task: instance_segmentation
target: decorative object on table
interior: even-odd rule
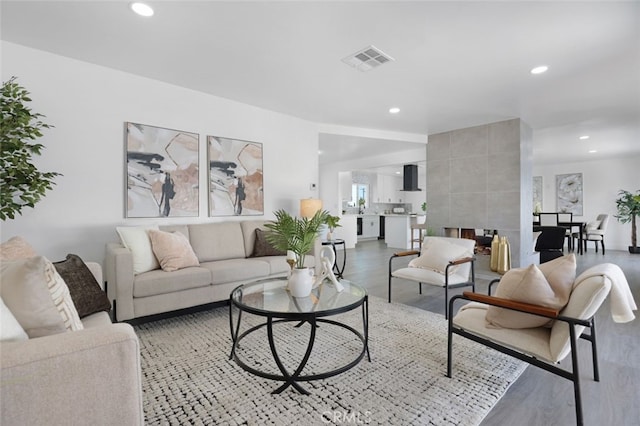
[[[334,264],[336,259],[335,254],[332,247],[327,246],[323,246],[320,251],[320,255],[321,271],[320,275],[316,279],[314,285],[319,285],[326,277],[332,282],[335,287],[337,292],[341,292],[344,290],[344,286],[338,281],[333,271]]]
[[[337,227],[341,227],[340,223],[339,225],[340,218],[339,216],[335,216],[329,215],[326,220],[326,225],[328,226],[329,230],[327,234],[327,240],[330,241],[333,239],[333,233]]]
[[[558,212],[570,212],[577,216],[583,216],[583,180],[582,173],[572,173],[568,174],[556,175],[556,189],[557,199],[556,206]]]
[[[293,270],[295,266],[296,262],[296,256],[294,252],[290,250],[287,250],[286,261],[289,265],[291,270]]]
[[[199,134],[135,123],[125,122],[125,141],[127,174],[125,212],[125,218],[175,217],[197,217],[199,213]]]
[[[421,205],[421,207],[422,211],[426,213],[427,207],[427,203],[425,202],[424,201]]]
[[[511,269],[511,258],[510,245],[506,236],[500,237],[500,241],[498,249],[497,271],[500,275],[504,274]]]
[[[640,217],[640,190],[637,190],[635,194],[625,190],[620,190],[618,193],[619,197],[616,199],[617,215],[615,215],[616,219],[621,223],[626,223],[631,222],[631,246],[628,247],[630,253],[640,253],[640,248],[637,242],[637,232],[636,217]]]
[[[261,143],[214,136],[207,136],[208,158],[209,171],[208,175],[209,185],[209,216],[241,216],[264,215],[263,160],[263,148]]]
[[[324,224],[329,213],[323,210],[317,210],[312,218],[304,217],[300,218],[292,216],[284,210],[280,209],[274,213],[276,220],[265,224],[265,227],[271,230],[267,235],[267,239],[276,249],[294,253],[296,258],[295,268],[291,272],[291,276],[289,282],[289,288],[294,297],[304,297],[310,294],[313,283],[313,268],[305,268],[305,258],[307,253],[312,249],[319,232],[320,227]]]
[[[500,241],[499,237],[497,233],[494,233],[493,238],[491,244],[490,269],[495,272],[498,270],[498,266],[499,248]]]
[[[44,197],[46,191],[50,190],[55,183],[53,179],[61,174],[54,172],[40,172],[32,162],[32,156],[41,154],[44,145],[32,142],[42,136],[42,129],[54,127],[41,121],[45,116],[38,113],[33,113],[26,103],[31,101],[27,90],[15,82],[16,77],[12,77],[2,85],[1,97],[2,123],[0,127],[1,140],[0,149],[0,199],[0,220],[14,219],[16,214],[22,214],[22,209],[26,207],[32,207]]]
[[[533,197],[532,202],[534,215],[536,215],[542,211],[543,191],[543,187],[542,176],[534,176],[533,179],[532,191]]]

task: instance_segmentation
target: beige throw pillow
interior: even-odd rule
[[[540,265],[541,266],[531,265],[526,268],[516,268],[509,271],[503,276],[496,290],[495,296],[506,299],[548,307],[554,309],[562,309],[568,302],[575,276],[576,265],[575,256],[571,254]],[[486,315],[487,327],[492,328],[512,328],[516,329],[540,327],[549,324],[551,320],[547,318],[501,308],[489,306]]]
[[[28,336],[24,330],[1,298],[0,299],[0,341],[18,341],[27,340]]]
[[[38,337],[55,334],[69,330],[81,330],[83,326],[71,299],[68,288],[50,261],[41,256],[26,259],[2,262],[0,269],[0,295],[9,309],[30,338]]]
[[[0,245],[0,260],[12,260],[23,259],[37,256],[38,255],[29,243],[22,237],[16,236],[1,244]]]
[[[431,270],[441,274],[445,274],[446,267],[451,261],[460,259],[472,255],[465,247],[451,243],[445,240],[437,239],[432,239],[422,251],[421,255],[409,262],[409,267],[421,268]],[[459,265],[449,267],[449,273],[454,273]]]
[[[161,268],[165,271],[169,272],[188,267],[199,266],[199,262],[192,248],[188,239],[182,234],[178,232],[167,232],[156,230],[149,230],[148,232],[151,242],[152,249],[160,264]]]

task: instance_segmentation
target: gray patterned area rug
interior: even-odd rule
[[[231,345],[228,308],[224,307],[135,326],[140,340],[145,417],[148,425],[314,425],[337,424],[412,425],[478,425],[525,368],[526,364],[458,336],[454,336],[454,365],[452,379],[446,378],[447,346],[447,323],[442,316],[404,305],[387,303],[382,299],[371,297],[369,304],[371,363],[365,358],[351,370],[327,379],[301,383],[312,394],[304,396],[290,387],[280,394],[271,394],[282,382],[264,379],[246,372],[229,359]],[[304,371],[306,375],[345,365],[359,354],[363,344],[352,334],[334,325],[322,324],[318,327],[314,351]],[[294,323],[280,323],[275,326],[275,343],[287,368],[296,366],[305,350],[310,330],[309,324],[296,328]],[[263,327],[242,341],[238,354],[250,366],[273,373],[279,372],[269,349],[266,331]],[[333,318],[362,330],[362,311],[358,309]],[[260,319],[243,313],[243,330]]]

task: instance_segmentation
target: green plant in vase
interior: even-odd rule
[[[640,190],[637,190],[635,194],[625,190],[620,190],[618,194],[619,196],[616,200],[616,205],[618,214],[614,216],[621,223],[627,223],[631,222],[631,246],[629,246],[629,253],[640,253],[640,248],[637,243],[637,234],[636,217],[640,217]]]
[[[280,209],[274,213],[276,220],[264,225],[271,231],[266,234],[267,241],[280,251],[292,251],[296,256],[295,268],[304,268],[305,255],[310,252],[313,247],[321,226],[326,223],[329,215],[328,211],[319,211],[311,218],[300,218],[292,216],[284,210]]]
[[[329,228],[329,232],[327,236],[327,240],[331,241],[333,237],[333,233],[337,227],[341,227],[340,223],[339,225],[340,218],[341,217],[337,216],[328,215],[325,223],[328,227]]]

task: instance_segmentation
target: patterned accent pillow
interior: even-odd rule
[[[16,236],[1,244],[0,245],[0,260],[15,260],[28,258],[37,256],[38,255],[29,243],[24,239],[22,237]]]
[[[266,233],[269,232],[261,229],[256,229],[255,232],[256,238],[253,252],[251,257],[276,256],[283,256],[288,253],[279,250],[272,246],[266,239]]]
[[[74,254],[67,254],[66,260],[54,263],[55,268],[67,285],[72,299],[80,318],[102,311],[110,312],[111,308],[111,304],[107,296],[89,269],[81,258]]]
[[[179,232],[168,232],[156,230],[149,230],[148,233],[150,239],[153,252],[160,263],[161,268],[165,271],[170,272],[178,270],[186,267],[199,266],[199,261],[192,248],[189,241],[186,236]]]
[[[0,292],[3,300],[30,338],[39,337],[63,332],[67,330],[82,330],[83,326],[70,296],[69,290],[65,283],[49,260],[41,256],[26,259],[2,262],[0,268]]]

